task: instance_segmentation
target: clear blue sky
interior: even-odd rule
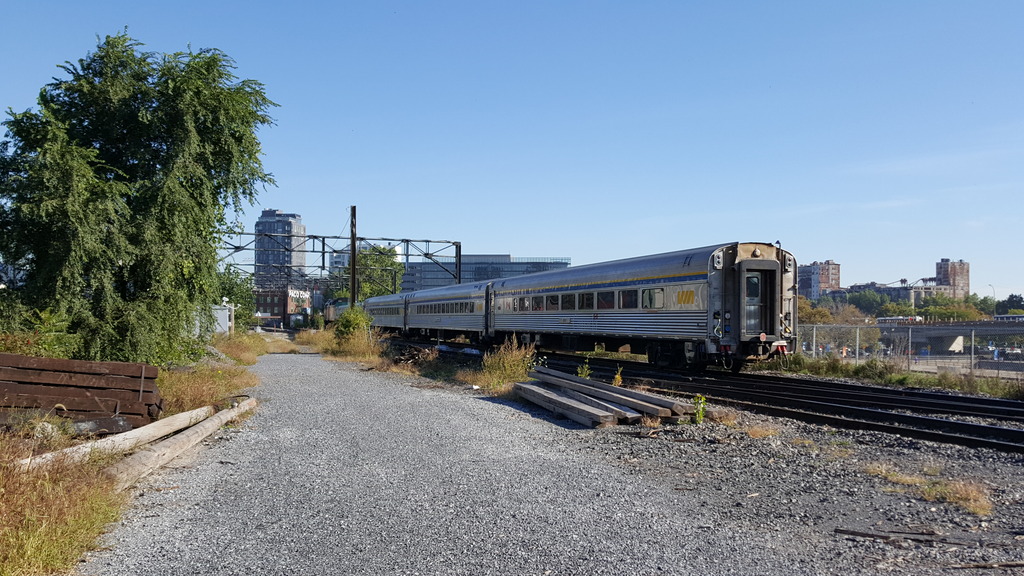
[[[842,284],[931,277],[940,258],[970,261],[972,291],[982,296],[1024,294],[1022,194],[1024,183],[1024,3],[1019,0],[907,1],[499,1],[227,2],[53,1],[11,2],[0,14],[0,109],[34,108],[38,90],[60,72],[56,65],[84,57],[103,37],[124,30],[155,52],[218,48],[236,60],[238,77],[259,80],[279,107],[272,112],[277,124],[261,132],[265,166],[278,180],[241,219],[248,231],[263,207],[300,213],[309,234],[346,235],[350,205],[358,206],[359,236],[460,241],[466,254],[509,253],[515,256],[564,256],[579,264],[731,241],[780,241],[803,263],[833,259],[842,265]]]

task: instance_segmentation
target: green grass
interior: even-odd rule
[[[0,434],[0,550],[0,576],[32,576],[67,572],[74,566],[84,551],[92,548],[107,524],[116,520],[126,500],[126,496],[114,492],[110,482],[101,475],[103,461],[95,461],[74,465],[56,465],[25,472],[16,469],[16,461],[41,448],[36,439],[16,433]]]

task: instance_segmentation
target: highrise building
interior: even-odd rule
[[[284,213],[279,210],[269,209],[263,211],[256,223],[254,282],[258,289],[285,289],[305,281],[305,252],[303,248],[306,238],[305,226],[301,221],[301,215]]]
[[[950,287],[949,295],[955,299],[960,299],[964,298],[970,294],[970,267],[969,263],[962,260],[955,262],[943,257],[936,265],[936,284],[939,286],[946,286]]]
[[[802,265],[798,267],[798,294],[812,300],[816,300],[832,291],[840,290],[840,264],[829,259],[824,262],[813,262],[808,265]]]

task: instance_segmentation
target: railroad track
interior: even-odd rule
[[[719,373],[694,376],[660,370],[641,364],[590,359],[589,365],[596,378],[609,380],[619,366],[627,367],[627,381],[640,381],[650,390],[665,394],[692,397],[699,394],[711,402],[775,416],[787,417],[807,422],[844,428],[879,431],[917,439],[1024,453],[1024,402],[909,389],[894,389],[843,382],[761,375]],[[549,365],[572,373],[580,363],[579,359],[556,355],[548,358]]]

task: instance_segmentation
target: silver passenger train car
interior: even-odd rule
[[[747,361],[761,360],[794,350],[797,316],[797,265],[793,256],[775,245],[762,243],[729,243],[526,275],[368,299],[364,304],[376,327],[410,336],[450,339],[461,335],[473,341],[500,343],[512,335],[545,348],[593,351],[595,346],[647,355],[650,362],[664,365],[702,367],[710,363],[736,367]]]

